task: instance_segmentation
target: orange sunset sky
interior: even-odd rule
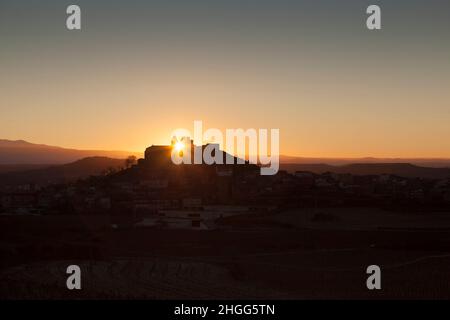
[[[169,144],[171,131],[179,127],[193,130],[193,120],[202,120],[205,128],[279,128],[281,154],[311,157],[450,157],[450,44],[449,40],[450,20],[450,5],[441,3],[426,11],[427,1],[414,2],[405,10],[404,1],[383,2],[383,30],[374,32],[366,30],[364,14],[368,1],[347,1],[339,6],[333,1],[269,1],[240,3],[232,0],[226,2],[184,1],[132,1],[125,7],[119,3],[79,1],[83,15],[82,31],[65,30],[65,4],[57,1],[28,2],[24,1],[2,1],[0,11],[0,36],[2,43],[0,53],[0,137],[74,148],[141,151],[150,144]]]

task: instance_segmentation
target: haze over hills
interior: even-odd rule
[[[450,168],[450,159],[442,158],[377,158],[373,157],[353,158],[324,158],[302,157],[289,156],[285,155],[280,155],[280,162],[286,164],[323,164],[335,166],[345,165],[352,164],[382,164],[393,163],[403,164],[408,163],[419,166],[428,167],[444,168],[445,167]]]
[[[124,159],[131,155],[134,155],[139,158],[143,156],[143,150],[138,152],[134,151],[83,150],[46,145],[44,144],[36,144],[21,140],[12,140],[0,139],[0,173],[4,169],[10,171],[20,170],[22,165],[47,165],[66,164],[88,157],[106,157],[118,159]],[[410,163],[418,166],[433,167],[450,167],[450,159],[442,158],[376,158],[372,157],[356,158],[326,158],[304,157],[281,155],[280,162],[286,164],[314,164],[343,165],[361,163],[367,164],[374,163]],[[6,164],[11,166],[5,168]]]
[[[35,144],[20,140],[15,141],[0,139],[0,165],[8,164],[9,165],[33,165],[37,164],[41,165],[50,164],[54,165],[59,164],[66,164],[88,157],[106,157],[118,159],[124,159],[131,155],[134,155],[138,157],[142,157],[142,152],[116,151],[94,150],[81,150],[44,145],[45,144]]]
[[[91,176],[100,175],[110,168],[118,169],[125,167],[125,160],[121,159],[114,159],[103,157],[90,157],[73,162],[73,163],[61,165],[47,165],[40,168],[29,169],[22,171],[13,171],[5,173],[0,173],[0,187],[31,184],[45,185],[59,183],[66,183]],[[355,175],[371,175],[390,174],[410,178],[424,178],[437,179],[450,178],[450,168],[433,168],[421,167],[410,164],[355,164],[339,166],[335,166],[323,164],[281,164],[280,169],[293,173],[296,171],[306,171],[321,174],[326,172],[341,173],[349,173]]]
[[[409,163],[357,163],[337,166],[325,164],[302,164],[294,163],[290,164],[282,163],[279,168],[292,173],[296,171],[306,171],[321,174],[327,172],[342,174],[349,173],[355,175],[377,175],[388,174],[411,178],[420,178],[439,179],[450,178],[450,168],[438,168],[417,166]]]
[[[131,155],[142,157],[142,152],[91,150],[79,150],[31,143],[21,140],[13,141],[0,139],[0,178],[4,181],[37,182],[78,178],[98,174],[110,167],[123,166],[125,158]],[[280,155],[281,169],[291,172],[300,171],[308,171],[316,173],[332,172],[337,173],[348,173],[360,175],[367,175],[390,174],[408,177],[435,178],[443,178],[450,177],[450,159],[434,159],[418,158],[414,159],[392,158],[317,158],[297,157]]]

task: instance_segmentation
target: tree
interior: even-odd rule
[[[130,168],[132,166],[136,164],[137,160],[136,156],[132,155],[130,155],[125,161],[125,166],[126,168]]]

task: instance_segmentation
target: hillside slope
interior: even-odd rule
[[[356,175],[374,175],[389,174],[412,178],[416,177],[420,178],[441,179],[450,177],[450,168],[438,168],[422,167],[407,163],[357,163],[359,164],[354,164],[338,166],[323,164],[281,164],[280,168],[289,172],[302,171],[307,171],[317,173],[319,174],[327,172],[340,173],[348,173]]]
[[[0,186],[28,184],[30,183],[39,184],[62,183],[72,181],[81,178],[85,178],[94,175],[98,175],[111,168],[120,168],[124,166],[125,161],[121,159],[114,159],[103,157],[90,157],[69,164],[52,166],[46,168],[0,174]]]
[[[33,164],[37,164],[41,165],[46,164],[52,164],[52,165],[69,163],[88,157],[107,157],[117,159],[124,159],[131,155],[134,155],[138,157],[142,156],[139,152],[118,151],[92,150],[81,150],[64,148],[39,144],[34,144],[21,140],[13,141],[0,139],[0,164],[15,164],[13,165],[25,164],[29,165]]]

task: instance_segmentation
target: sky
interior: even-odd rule
[[[66,1],[0,0],[0,138],[77,148],[140,151],[153,144],[169,144],[172,131],[177,128],[193,129],[193,120],[202,120],[204,128],[232,128],[279,129],[281,154],[311,157],[450,157],[450,0],[377,1],[373,0],[230,0]],[[71,4],[79,4],[82,14],[82,29],[77,31],[66,30],[66,7]],[[366,9],[371,3],[381,6],[382,30],[371,31],[366,28]]]

